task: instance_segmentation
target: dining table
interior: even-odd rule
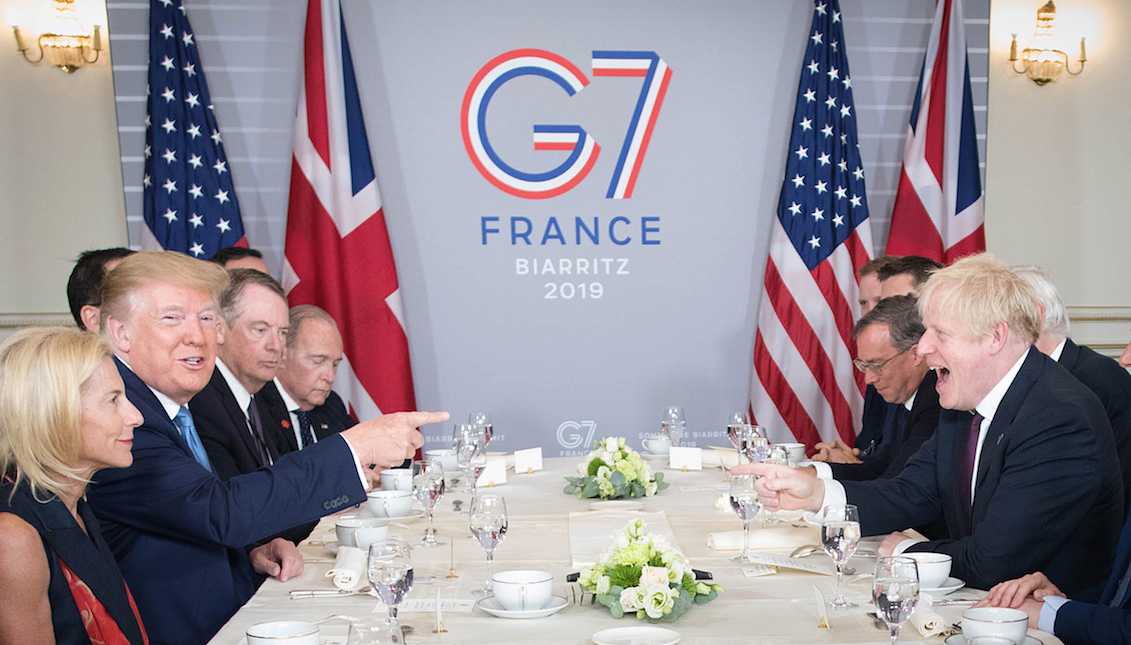
[[[468,509],[469,495],[450,485],[435,507],[434,519],[439,547],[411,549],[415,581],[405,600],[441,598],[443,633],[437,633],[438,617],[434,610],[399,612],[406,645],[459,644],[587,645],[597,631],[650,624],[632,614],[617,618],[567,577],[580,569],[571,551],[570,525],[593,513],[622,514],[624,520],[661,511],[679,548],[695,569],[709,573],[722,590],[714,601],[694,605],[676,621],[658,625],[678,632],[681,645],[744,645],[889,644],[889,633],[872,618],[872,573],[875,557],[852,556],[846,566],[856,572],[845,576],[844,595],[857,608],[828,612],[828,624],[821,624],[815,589],[826,599],[834,597],[835,576],[778,567],[767,575],[749,576],[751,565],[730,561],[739,552],[708,547],[709,534],[741,530],[742,522],[720,498],[729,492],[728,473],[720,467],[695,470],[671,469],[663,458],[647,459],[670,486],[655,495],[632,500],[644,505],[638,511],[564,492],[567,476],[575,476],[580,457],[544,458],[542,470],[507,474],[505,483],[479,487],[479,493],[503,496],[509,520],[506,535],[494,552],[494,572],[519,569],[546,571],[553,575],[553,593],[569,603],[561,611],[541,618],[513,619],[497,617],[470,603],[473,590],[484,586],[489,574],[485,552],[469,531]],[[336,588],[326,573],[334,564],[335,524],[342,516],[363,512],[356,508],[324,518],[299,548],[305,560],[302,574],[284,582],[270,578],[210,641],[210,645],[244,645],[246,629],[258,623],[285,620],[322,622],[322,644],[344,643],[348,623],[332,616],[348,616],[366,623],[386,619],[386,608],[368,593],[328,597],[315,594],[292,599],[292,591],[330,592]],[[753,552],[787,557],[794,548],[759,532],[787,530],[811,544],[820,545],[820,529],[793,513],[781,524],[764,524],[765,512],[752,523],[753,544],[776,544],[775,548],[758,548]],[[427,522],[422,518],[390,523],[388,532],[414,545],[423,538]],[[908,622],[898,642],[908,644],[944,645],[944,636],[924,637]],[[968,603],[932,607],[950,625],[959,623]],[[1029,629],[1029,644],[1056,645],[1062,642],[1051,634]],[[963,587],[945,597],[949,599],[978,599],[986,592]],[[832,561],[819,549],[802,561],[833,569]],[[860,550],[875,549],[879,538],[864,538]]]

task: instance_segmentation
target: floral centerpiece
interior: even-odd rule
[[[663,473],[653,473],[651,466],[644,461],[639,454],[627,445],[624,437],[608,437],[595,443],[594,450],[577,466],[578,477],[565,477],[569,484],[563,489],[566,494],[577,493],[579,497],[609,499],[652,496],[669,486],[663,479]]]
[[[688,559],[660,536],[646,532],[643,519],[634,519],[614,535],[614,543],[603,551],[595,566],[581,570],[579,585],[595,594],[598,601],[609,608],[611,615],[618,618],[630,613],[650,622],[671,622],[676,620],[695,603],[702,604],[714,600],[722,589],[719,585],[696,581]]]

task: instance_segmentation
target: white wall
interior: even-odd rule
[[[1131,4],[1124,0],[1064,0],[1057,5],[1057,32],[1064,50],[1074,60],[1079,54],[1079,36],[1086,36],[1089,61],[1082,75],[1041,86],[1010,71],[1008,57],[1011,33],[1018,33],[1020,48],[1024,48],[1034,29],[1036,11],[1044,0],[994,0],[991,6],[987,147],[986,234],[988,248],[1010,263],[1036,263],[1051,271],[1073,316],[1073,336],[1110,353],[1122,348],[1131,335],[1131,255],[1126,252],[1131,236],[1131,212],[1126,165],[1131,142],[1131,131],[1124,121],[1131,98],[1131,58],[1126,51],[1131,30]]]
[[[18,326],[41,322],[65,322],[70,319],[64,289],[75,258],[81,250],[126,245],[126,233],[117,126],[108,51],[103,52],[99,62],[69,75],[44,63],[30,65],[19,56],[12,31],[6,24],[0,25],[0,232],[0,339]],[[83,0],[84,9],[93,9],[105,25],[105,4],[100,0]],[[27,5],[19,0],[0,0],[0,17],[6,16],[10,5]],[[30,44],[34,36],[24,38]]]

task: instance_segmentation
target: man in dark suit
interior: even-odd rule
[[[188,404],[198,431],[215,473],[223,480],[270,465],[281,455],[271,429],[279,424],[272,410],[256,401],[256,396],[263,386],[272,380],[282,362],[288,330],[287,303],[281,286],[267,274],[251,269],[231,269],[229,286],[220,297],[221,332],[216,365],[208,384]]]
[[[858,357],[853,364],[865,374],[865,382],[876,390],[886,403],[898,405],[898,414],[879,450],[844,463],[815,463],[815,469],[819,477],[861,481],[894,477],[901,471],[908,460],[936,430],[940,411],[935,375],[927,369],[926,361],[914,351],[924,329],[914,296],[904,295],[884,298],[867,314],[858,321],[853,330]]]
[[[1013,266],[1014,272],[1027,281],[1037,294],[1042,306],[1042,329],[1036,345],[1038,349],[1058,362],[1082,383],[1095,393],[1103,405],[1111,425],[1124,482],[1125,516],[1131,505],[1131,375],[1115,361],[1094,351],[1088,347],[1075,344],[1069,337],[1070,325],[1065,306],[1057,288],[1040,267],[1030,266]]]
[[[765,475],[757,484],[767,508],[803,508],[813,512],[845,502],[857,505],[863,534],[882,534],[944,517],[951,538],[918,543],[897,532],[889,535],[879,549],[881,555],[911,551],[935,551],[953,556],[952,572],[973,587],[984,588],[1040,568],[1060,587],[1072,593],[1096,584],[1110,571],[1123,508],[1122,485],[1109,422],[1098,399],[1063,368],[1031,346],[1040,332],[1040,310],[1033,290],[1004,264],[985,253],[965,258],[931,276],[922,292],[920,307],[926,330],[916,350],[937,373],[941,415],[938,429],[896,478],[861,482],[822,480],[803,471],[757,463],[734,469]]]
[[[121,259],[135,252],[127,248],[116,247],[105,249],[84,251],[78,258],[68,280],[66,291],[70,310],[78,328],[98,334],[102,282],[106,273],[113,269]]]
[[[89,503],[134,595],[152,644],[205,643],[250,596],[266,574],[285,580],[301,572],[303,559],[294,545],[279,538],[248,552],[243,547],[271,534],[363,501],[367,485],[363,463],[397,464],[423,443],[416,426],[448,419],[446,413],[409,413],[382,416],[304,451],[283,457],[273,466],[223,482],[213,473],[186,403],[204,387],[212,373],[219,333],[217,299],[229,280],[222,268],[175,253],[140,253],[126,259],[107,276],[103,289],[102,330],[113,345],[128,397],[145,419],[134,431],[133,463],[129,468],[101,470],[88,490]]]

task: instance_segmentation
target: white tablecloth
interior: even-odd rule
[[[728,561],[736,552],[717,552],[706,547],[708,533],[742,528],[735,514],[717,510],[714,502],[725,490],[721,470],[686,472],[664,470],[670,487],[655,497],[644,498],[645,511],[663,510],[678,542],[696,569],[710,571],[725,591],[712,603],[694,606],[677,623],[661,625],[679,631],[685,645],[886,643],[888,638],[864,613],[871,610],[869,578],[846,586],[846,596],[861,608],[832,614],[832,630],[819,628],[812,587],[815,583],[830,598],[835,578],[785,570],[770,576],[745,578],[739,565]],[[578,458],[546,459],[546,469],[532,474],[508,474],[507,483],[490,490],[506,498],[509,520],[508,534],[495,553],[495,572],[510,569],[541,569],[555,575],[555,595],[571,598],[577,585],[566,583],[566,574],[577,570],[570,566],[568,513],[588,510],[593,501],[563,494],[564,476],[572,474]],[[476,609],[471,613],[444,613],[446,634],[434,636],[435,614],[401,613],[401,624],[413,627],[405,642],[446,644],[507,643],[530,645],[586,645],[593,633],[603,629],[648,623],[630,617],[614,620],[603,606],[571,605],[553,616],[535,620],[505,620]],[[304,543],[301,548],[307,561],[303,575],[284,584],[270,579],[210,642],[216,645],[239,645],[248,626],[272,620],[318,620],[337,613],[368,619],[385,616],[372,613],[377,600],[367,596],[290,600],[290,589],[333,589],[325,575],[334,558],[321,544]],[[450,544],[441,548],[413,550],[415,585],[408,598],[434,598],[438,589],[443,598],[471,598],[470,590],[484,585],[487,573],[484,553],[467,529],[467,516],[452,512],[452,499],[469,499],[466,494],[449,493],[439,502],[436,520],[440,539]],[[423,519],[390,530],[418,542],[426,525]],[[908,624],[899,642],[941,645],[943,638],[924,639]],[[333,540],[333,516],[320,523],[310,540]],[[935,608],[949,622],[958,622],[964,605]],[[853,557],[848,566],[870,573],[873,560]],[[1061,643],[1044,632],[1030,631],[1046,645]],[[457,579],[447,579],[453,542]],[[954,593],[954,597],[979,597],[982,593],[964,589]],[[820,538],[813,528],[813,544]],[[766,551],[785,555],[789,551]]]

